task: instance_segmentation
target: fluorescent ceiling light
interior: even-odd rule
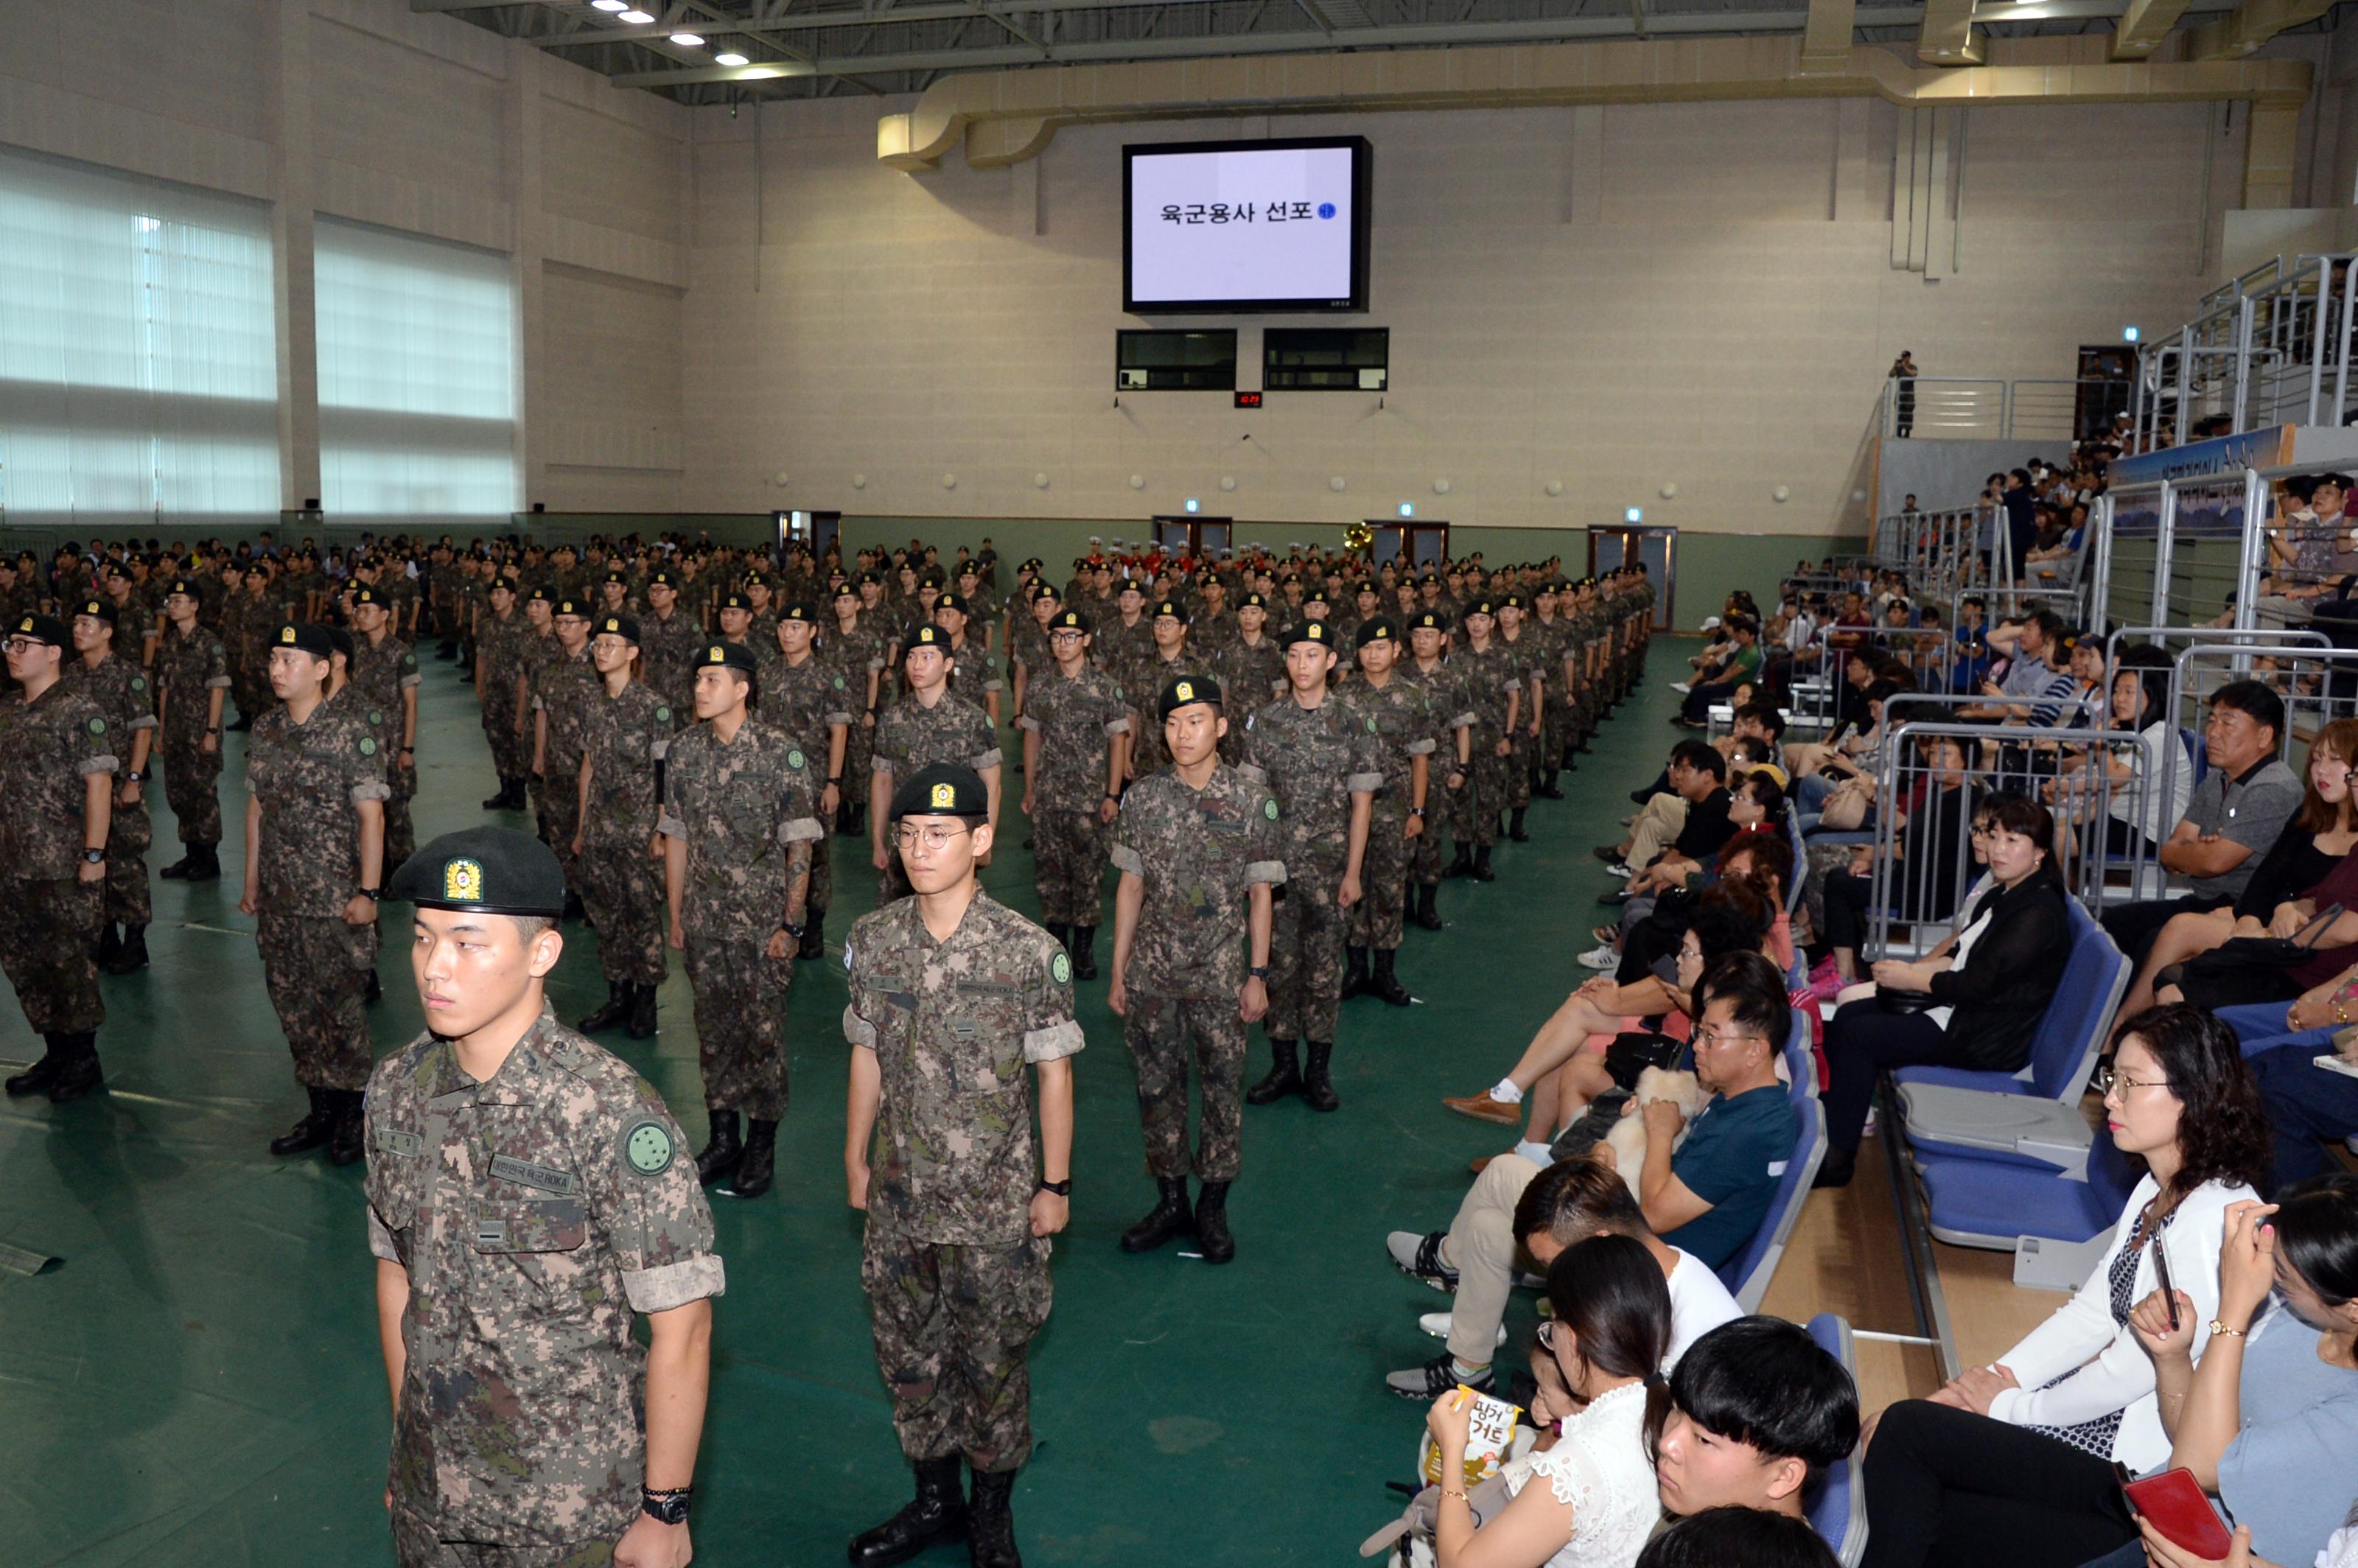
[[[718,64],[728,67],[741,67],[749,63],[748,57],[735,50],[724,50],[716,54],[715,59]]]
[[[677,46],[687,48],[702,48],[705,43],[704,38],[691,32],[681,31],[673,33],[669,41]]]
[[[600,11],[610,13],[618,12],[626,8],[628,0],[590,0],[592,7]]]
[[[653,16],[644,11],[633,9],[620,13],[617,19],[623,23],[634,26],[642,26],[651,24],[654,19]]]

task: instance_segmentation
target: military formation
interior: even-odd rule
[[[100,978],[147,966],[149,785],[159,769],[179,849],[164,877],[219,880],[224,733],[244,732],[243,911],[308,1109],[270,1151],[366,1165],[367,1223],[395,1415],[386,1502],[400,1562],[687,1563],[712,1307],[726,1284],[707,1193],[752,1200],[773,1187],[788,1100],[787,1001],[797,965],[827,958],[835,838],[866,843],[878,898],[844,933],[847,1197],[867,1218],[860,1276],[914,1500],[849,1544],[853,1563],[880,1568],[961,1539],[978,1565],[1020,1563],[1011,1498],[1033,1444],[1026,1356],[1051,1309],[1050,1240],[1070,1218],[1076,984],[1103,979],[1136,1073],[1140,1144],[1157,1193],[1120,1246],[1139,1254],[1181,1240],[1209,1265],[1237,1255],[1226,1196],[1242,1173],[1246,1108],[1293,1097],[1329,1113],[1347,1000],[1413,1004],[1395,961],[1408,928],[1440,929],[1433,890],[1451,875],[1482,882],[1639,672],[1653,596],[1641,569],[1567,581],[1552,562],[1487,570],[1477,557],[1421,568],[1298,548],[1195,557],[1091,545],[1060,585],[1037,558],[1008,568],[990,548],[744,551],[703,541],[456,542],[61,552],[0,564],[10,695],[0,700],[0,870],[17,882],[0,916],[0,960],[46,1053],[5,1089],[67,1101],[102,1087]],[[500,822],[415,845],[421,687],[438,661],[476,697],[485,753],[433,761],[487,773]],[[707,1123],[700,1151],[643,1076],[589,1037],[654,1038],[673,953],[687,977]],[[427,1033],[377,1061],[369,1020],[385,904],[408,944]],[[571,1029],[554,1017],[544,985],[566,943],[593,936],[606,999]],[[979,886],[1002,829],[1031,851],[1038,925]],[[1271,1065],[1246,1087],[1252,1026],[1260,1025]]]

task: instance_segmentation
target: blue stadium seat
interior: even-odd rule
[[[2209,770],[2206,746],[2200,734],[2192,729],[2180,726],[2179,732],[2181,741],[2191,762],[2192,767],[2191,784],[2198,787],[2206,777]]]
[[[1830,1467],[1809,1510],[1809,1522],[1844,1568],[1855,1568],[1864,1556],[1867,1529],[1862,1471],[1855,1454]],[[1835,1358],[1856,1381],[1856,1359],[1852,1328],[1845,1319],[1833,1314],[1818,1314],[1805,1326],[1812,1340]]]
[[[1717,1271],[1745,1313],[1757,1312],[1768,1291],[1792,1229],[1799,1217],[1827,1146],[1823,1113],[1817,1098],[1814,1071],[1808,1051],[1805,1021],[1796,1017],[1797,1045],[1788,1043],[1787,1060],[1793,1077],[1788,1092],[1796,1116],[1797,1136],[1794,1151],[1779,1178],[1772,1202],[1751,1242]]]
[[[2099,1132],[2091,1147],[2083,1180],[2059,1171],[1972,1158],[1940,1157],[1920,1160],[1931,1231],[1937,1239],[1955,1245],[2018,1251],[2028,1239],[2085,1244],[2115,1227],[2137,1177],[2106,1133]]]

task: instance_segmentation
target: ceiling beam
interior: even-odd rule
[[[2189,39],[2188,59],[2196,60],[2232,59],[2245,58],[2284,30],[2319,18],[2331,8],[2331,0],[2246,0],[2225,17],[2192,30]]]
[[[2187,9],[2187,0],[2131,0],[2115,25],[2108,56],[2115,60],[2137,59],[2149,57]]]
[[[1945,66],[1980,65],[1985,54],[1978,36],[1974,31],[1974,0],[1927,0],[1916,53],[1919,59],[1928,64]]]
[[[1855,0],[1811,0],[1798,69],[1804,74],[1839,72],[1848,68],[1855,25]]]

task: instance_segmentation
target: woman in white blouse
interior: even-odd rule
[[[1471,1395],[1456,1390],[1435,1400],[1426,1422],[1440,1450],[1443,1476],[1433,1538],[1439,1568],[1632,1568],[1660,1511],[1649,1441],[1668,1406],[1667,1388],[1659,1370],[1671,1342],[1671,1302],[1661,1271],[1644,1247],[1630,1238],[1606,1234],[1579,1243],[1561,1252],[1547,1272],[1552,1316],[1541,1338],[1571,1390],[1587,1401],[1549,1449],[1507,1464],[1500,1472],[1514,1500],[1477,1529],[1460,1479],[1469,1433]]]

